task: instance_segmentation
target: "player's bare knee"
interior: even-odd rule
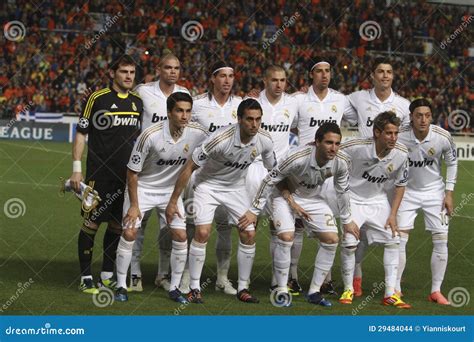
[[[339,242],[339,239],[337,234],[335,233],[323,233],[318,236],[320,241],[321,242],[327,244],[331,244],[331,245],[340,243]]]
[[[246,231],[240,232],[240,241],[243,243],[241,244],[249,245],[253,245],[255,242],[255,231],[253,230],[251,231]]]
[[[123,236],[125,240],[130,241],[130,242],[135,240],[136,238],[137,233],[137,229],[124,229],[122,235]]]
[[[210,231],[206,229],[198,228],[197,227],[195,231],[194,240],[195,240],[200,243],[207,243],[209,239],[210,233]]]
[[[292,242],[294,239],[294,232],[290,231],[288,232],[283,232],[279,234],[278,233],[278,238],[283,241],[288,242]]]
[[[171,234],[172,232],[172,237],[173,241],[181,242],[185,242],[187,241],[187,237],[186,230],[184,229],[172,229]]]

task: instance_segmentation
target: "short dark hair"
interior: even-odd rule
[[[392,66],[393,68],[393,64],[391,60],[386,57],[376,57],[372,64],[371,71],[371,72],[375,72],[375,71],[380,64],[387,64]]]
[[[133,58],[130,56],[125,54],[118,57],[115,60],[114,59],[110,65],[110,70],[117,71],[118,68],[122,65],[132,65],[136,67],[138,65],[137,64]]]
[[[432,109],[431,104],[429,100],[425,98],[418,98],[411,102],[409,109],[410,113],[413,113],[416,108],[420,107],[425,106],[430,108],[430,112]]]
[[[238,107],[237,111],[237,115],[239,119],[242,119],[244,114],[246,110],[254,110],[252,109],[259,110],[263,115],[263,111],[262,108],[260,104],[257,100],[250,98],[249,99],[243,100]]]
[[[317,130],[315,134],[315,141],[322,142],[326,133],[334,133],[340,135],[342,139],[342,133],[339,126],[335,123],[330,122],[326,122],[321,125]]]
[[[167,111],[170,112],[173,110],[177,102],[187,102],[191,104],[192,107],[193,102],[192,97],[187,93],[177,91],[179,92],[172,93],[167,99]]]
[[[394,112],[390,111],[386,111],[381,113],[376,116],[373,122],[374,127],[373,128],[374,133],[377,128],[379,131],[383,131],[386,125],[388,124],[392,124],[398,127],[400,126],[401,122],[400,118],[398,118]]]

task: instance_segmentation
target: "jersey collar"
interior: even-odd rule
[[[283,92],[281,97],[279,101],[274,105],[269,101],[267,96],[266,95],[266,89],[265,89],[261,92],[260,97],[260,99],[259,100],[263,102],[261,103],[265,103],[274,108],[278,107],[280,104],[284,103],[285,97],[285,93]]]
[[[410,133],[413,140],[418,144],[425,142],[429,142],[432,138],[432,124],[430,124],[429,131],[427,135],[423,141],[419,141],[416,137],[414,133],[413,127],[410,132]]]
[[[129,91],[126,95],[118,93],[113,87],[114,86],[110,86],[109,88],[115,95],[121,99],[125,99],[128,98],[129,94]]]
[[[164,120],[163,126],[164,138],[165,142],[168,142],[172,144],[176,144],[180,142],[186,136],[187,132],[187,127],[185,127],[181,136],[176,142],[171,135],[170,131],[169,120]]]
[[[328,169],[332,168],[333,162],[334,164],[334,160],[330,160],[325,164],[321,167],[318,164],[316,158],[316,146],[314,145],[313,144],[312,148],[310,160],[310,165],[313,169],[317,170],[321,170]]]
[[[237,147],[253,146],[256,144],[257,136],[257,135],[254,136],[248,144],[243,144],[240,137],[240,128],[239,124],[235,124],[236,129],[234,135],[234,146]]]
[[[232,101],[232,95],[230,95],[228,99],[224,105],[224,106],[221,107],[216,101],[214,97],[211,93],[211,96],[210,103],[212,107],[222,108],[222,109],[230,105],[231,105]]]
[[[392,103],[394,100],[395,96],[395,92],[391,88],[391,93],[389,97],[384,101],[381,101],[377,96],[375,93],[375,91],[373,87],[369,92],[371,100],[379,104],[388,103]]]
[[[332,88],[328,88],[328,92],[326,96],[321,100],[315,93],[312,85],[311,85],[307,93],[311,101],[313,101],[321,103],[327,101],[330,97],[332,92]]]

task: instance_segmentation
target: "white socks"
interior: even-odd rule
[[[448,257],[448,248],[447,244],[448,236],[447,234],[442,234],[438,233],[432,235],[433,249],[431,259],[432,285],[431,292],[436,292],[440,290],[444,277],[447,265]]]
[[[409,235],[405,233],[400,233],[399,257],[399,261],[397,278],[395,288],[396,291],[401,292],[401,280],[406,264],[406,247],[409,237]]]
[[[293,279],[298,280],[298,268],[299,258],[300,258],[303,246],[303,230],[298,230],[298,228],[295,232],[293,244],[291,251],[290,279]]]
[[[355,262],[354,277],[361,278],[362,278],[362,262],[365,255],[366,250],[368,246],[368,242],[365,229],[361,229],[360,232],[360,240],[355,253]]]
[[[272,234],[271,236],[270,247],[270,254],[273,265],[272,266],[272,275],[271,286],[273,286],[277,285],[277,280],[274,273],[274,264],[275,256],[274,256],[276,245],[277,247],[278,241],[279,241],[278,236]]]
[[[341,249],[341,264],[342,278],[344,285],[344,291],[349,290],[353,291],[353,282],[355,263],[355,255],[356,247],[353,248],[343,247]]]
[[[241,242],[239,242],[238,253],[237,252],[238,270],[239,279],[238,282],[238,290],[239,292],[244,289],[248,289],[248,286],[251,272],[255,255],[256,248],[256,244],[250,245],[245,245]]]
[[[190,246],[189,253],[189,262],[190,284],[190,289],[196,289],[200,290],[200,280],[205,259],[206,255],[206,247],[207,243],[199,243],[193,239]]]
[[[289,291],[287,289],[288,277],[291,260],[291,250],[293,243],[291,240],[289,242],[278,239],[273,253],[273,274],[276,279],[276,283],[280,291],[285,292]]]
[[[227,224],[218,223],[216,230],[217,231],[216,250],[217,277],[217,283],[223,283],[228,280],[228,272],[230,267],[232,247],[232,239],[231,241],[232,228]]]
[[[395,293],[395,287],[397,278],[399,259],[399,244],[385,244],[384,249],[383,261],[385,273],[385,297],[389,297]]]
[[[171,269],[172,271],[171,276],[170,291],[174,290],[179,287],[187,259],[187,241],[183,242],[176,241],[172,241],[171,264]]]
[[[333,264],[337,248],[337,243],[333,244],[329,244],[320,242],[320,246],[317,254],[315,260],[315,267],[311,284],[308,293],[309,295],[320,291],[320,288],[324,281]]]
[[[134,241],[128,241],[121,235],[117,249],[116,265],[117,277],[117,286],[118,288],[122,287],[126,289],[127,287],[126,281],[127,279],[127,272],[130,265],[131,260]]]

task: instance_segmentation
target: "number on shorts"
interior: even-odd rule
[[[441,212],[440,214],[441,220],[441,224],[447,226],[449,223],[449,215],[445,212]]]
[[[334,216],[330,214],[326,214],[324,215],[326,219],[326,225],[329,227],[334,227],[336,226],[336,222]]]

